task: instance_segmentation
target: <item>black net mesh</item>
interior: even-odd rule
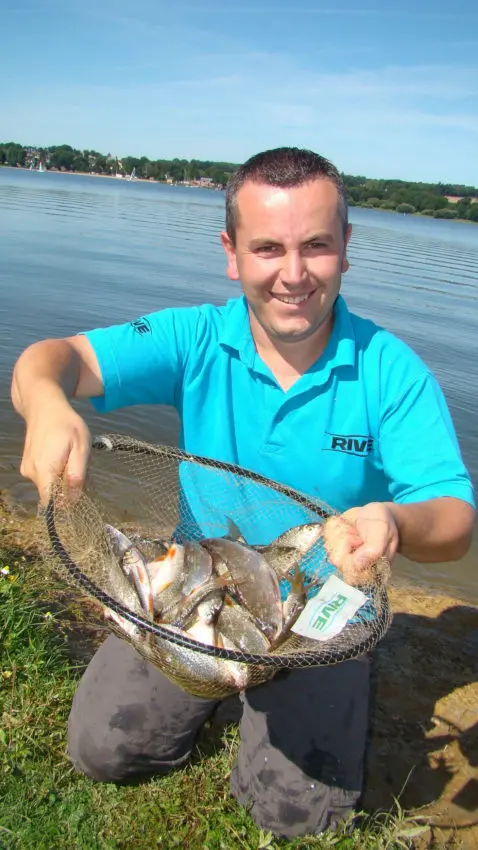
[[[147,562],[161,563],[172,544],[180,548],[193,543],[215,547],[214,541],[231,539],[231,529],[236,535],[236,546],[246,546],[266,559],[277,576],[284,613],[293,596],[294,578],[300,572],[307,599],[316,595],[332,574],[344,578],[330,561],[324,547],[323,528],[336,515],[327,505],[245,469],[188,454],[173,447],[153,445],[119,435],[105,435],[94,442],[86,487],[78,501],[66,500],[60,483],[56,486],[45,515],[50,550],[62,572],[103,606],[111,629],[183,688],[199,696],[219,698],[270,679],[279,669],[334,664],[356,657],[372,649],[387,630],[391,617],[386,587],[387,565],[379,563],[369,574],[368,583],[360,588],[367,600],[337,635],[321,641],[297,635],[283,624],[280,639],[262,636],[256,617],[253,641],[247,638],[206,642],[184,625],[166,621],[147,606],[125,572],[124,565],[108,529],[112,527],[123,533]],[[234,590],[218,569],[214,581],[236,617],[241,615],[241,581]],[[273,549],[278,537],[281,545]],[[234,603],[225,595],[230,591]]]

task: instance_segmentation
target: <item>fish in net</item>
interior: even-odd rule
[[[60,481],[54,489],[44,516],[50,550],[60,571],[102,606],[109,628],[182,688],[198,696],[219,699],[272,678],[280,669],[337,664],[371,650],[385,633],[392,620],[386,588],[390,565],[382,558],[362,577],[359,588],[355,574],[341,574],[329,557],[328,528],[332,541],[342,518],[322,502],[241,467],[189,454],[174,447],[156,445],[111,433],[94,440],[85,490],[75,501],[66,498]],[[350,593],[360,597],[345,619]]]

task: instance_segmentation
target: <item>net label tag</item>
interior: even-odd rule
[[[322,641],[328,640],[341,632],[348,622],[369,598],[357,588],[350,586],[334,575],[327,580],[317,595],[308,601],[292,628],[293,632],[302,636]]]

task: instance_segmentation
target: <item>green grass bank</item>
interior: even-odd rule
[[[406,817],[401,807],[393,804],[394,788],[389,788],[384,807],[372,796],[365,812],[337,833],[288,841],[280,840],[257,829],[246,812],[229,796],[228,777],[238,744],[237,726],[211,723],[202,734],[189,765],[168,776],[128,786],[95,783],[74,771],[65,752],[67,719],[76,684],[93,650],[105,634],[103,625],[86,615],[85,601],[59,581],[31,551],[15,542],[11,519],[4,515],[0,533],[0,850],[13,850],[133,848],[194,848],[212,850],[337,847],[342,850],[420,847],[472,847],[473,832],[453,823],[451,829],[434,828],[435,813],[427,811]],[[378,731],[374,731],[376,765],[373,758],[367,774],[383,785],[379,767],[382,743],[390,736],[390,728],[380,729],[380,711],[377,715]],[[397,736],[402,733],[395,718]]]

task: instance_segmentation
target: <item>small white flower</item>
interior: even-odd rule
[[[1,568],[0,569],[0,573],[5,576],[9,575],[10,573],[10,569],[8,565],[5,566]]]

